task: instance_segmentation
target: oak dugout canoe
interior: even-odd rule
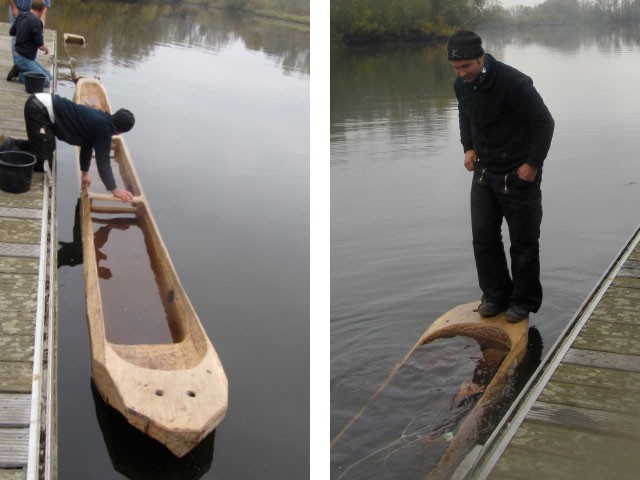
[[[113,161],[117,164],[123,185],[135,195],[130,207],[111,195],[90,192],[88,188],[81,188],[81,222],[87,315],[90,340],[92,377],[98,390],[106,403],[121,413],[129,423],[166,446],[177,457],[184,456],[217,427],[225,416],[228,399],[228,382],[220,360],[181,284],[152,215],[129,152],[121,135],[112,138]],[[93,228],[94,224],[121,221],[123,217],[140,229],[144,237],[145,250],[137,253],[148,257],[157,286],[157,299],[166,315],[171,343],[138,342],[131,344],[110,339],[105,317],[105,302],[127,302],[126,298],[113,299],[102,297],[98,265],[98,252]],[[74,98],[75,102],[112,113],[105,88],[99,80],[82,78],[77,82]],[[136,295],[134,286],[130,293]]]
[[[481,429],[486,424],[486,420],[501,407],[504,395],[508,393],[517,368],[523,361],[527,351],[528,329],[528,320],[510,324],[506,319],[504,312],[494,317],[482,318],[477,311],[478,301],[470,303],[459,305],[437,318],[427,329],[383,383],[364,405],[331,442],[332,448],[347,434],[361,416],[371,408],[376,400],[394,380],[420,349],[436,339],[444,339],[459,336],[473,338],[483,349],[490,353],[504,351],[505,355],[499,355],[500,361],[490,381],[484,386],[476,385],[471,382],[464,382],[455,398],[476,397],[481,394],[470,411],[466,414],[439,460],[426,476],[427,480],[449,479],[476,443]],[[423,379],[428,382],[428,378]]]

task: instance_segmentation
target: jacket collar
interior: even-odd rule
[[[484,54],[484,62],[485,62],[483,71],[473,84],[474,89],[488,89],[493,85],[496,75],[497,66],[497,62],[494,57],[489,54]]]

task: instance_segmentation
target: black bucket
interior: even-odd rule
[[[7,192],[14,193],[23,193],[30,190],[34,166],[36,162],[34,155],[27,152],[17,151],[5,151],[0,153],[0,189]]]
[[[31,94],[43,92],[46,76],[42,73],[30,72],[25,72],[24,74],[25,88],[26,92]]]

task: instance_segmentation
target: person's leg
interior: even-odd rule
[[[14,24],[15,20],[14,16],[13,15],[13,9],[12,11],[11,5],[9,5],[8,10],[9,11],[8,16],[10,27]],[[16,38],[15,36],[11,36],[11,51],[12,55],[14,54],[15,50],[15,44]]]
[[[515,171],[508,175],[508,188],[503,197],[502,205],[508,225],[511,244],[510,252],[511,260],[511,267],[514,285],[509,303],[531,312],[537,312],[542,302],[542,288],[540,280],[540,269],[539,248],[540,228],[542,217],[541,188],[540,188],[542,172],[540,168],[535,182],[527,182],[519,179]]]
[[[485,171],[478,164],[475,171],[471,191],[471,211],[473,246],[480,287],[483,293],[482,300],[486,302],[492,302],[506,308],[512,288],[512,283],[509,273],[502,237],[502,229],[503,215],[495,193],[496,188],[500,188],[495,174]]]
[[[14,54],[14,62],[17,66],[19,70],[19,79],[21,83],[24,83],[24,73],[40,73],[45,75],[45,81],[44,86],[49,88],[51,79],[51,75],[47,69],[46,69],[36,61],[28,59],[18,54]]]
[[[43,171],[43,165],[45,160],[49,162],[50,170],[52,166],[53,153],[55,149],[55,138],[51,122],[46,107],[32,94],[25,103],[24,112],[25,123],[30,146],[31,150],[36,157],[35,171]]]

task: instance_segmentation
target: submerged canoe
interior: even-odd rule
[[[73,44],[84,45],[85,43],[85,39],[83,36],[75,34],[68,33],[64,33],[63,36],[64,43]]]
[[[478,301],[457,306],[434,321],[361,409],[332,441],[332,449],[345,437],[359,444],[357,436],[359,431],[383,430],[380,419],[373,418],[373,427],[367,427],[369,419],[363,421],[357,426],[358,420],[367,416],[380,415],[379,401],[391,389],[390,402],[398,402],[401,388],[413,389],[411,385],[406,386],[406,378],[399,385],[397,379],[413,370],[417,371],[412,381],[429,384],[429,380],[416,365],[420,365],[429,344],[435,340],[460,336],[474,339],[481,348],[483,365],[492,364],[492,376],[481,381],[465,381],[453,399],[455,404],[469,400],[471,406],[453,432],[448,433],[446,449],[425,476],[429,479],[449,479],[477,442],[491,417],[502,407],[505,394],[510,392],[516,369],[522,362],[527,351],[528,321],[509,323],[503,314],[490,318],[482,318],[477,311]],[[403,432],[401,438],[388,444],[389,449],[380,442],[372,442],[378,450],[369,455],[373,462],[382,455],[405,448],[413,439],[425,446],[430,438],[420,439],[418,434],[408,433],[412,428],[399,425]],[[350,465],[336,465],[336,471],[342,471],[340,478],[349,478]],[[405,403],[415,402],[416,391],[408,392]],[[364,459],[352,465],[362,466],[368,460]],[[393,403],[389,403],[386,408],[393,408]],[[424,450],[419,450],[419,455],[425,455]],[[466,353],[460,352],[461,359]]]
[[[129,152],[121,136],[114,136],[112,141],[114,176],[119,169],[120,182],[136,196],[131,206],[108,194],[92,192],[83,187],[81,194],[81,217],[88,329],[90,338],[92,376],[98,390],[106,403],[121,413],[129,423],[163,444],[177,457],[184,456],[217,427],[225,416],[228,398],[228,382],[220,360],[181,284],[150,210]],[[106,256],[100,252],[106,239],[99,239],[99,232],[106,228],[123,229],[131,225],[145,238],[139,251],[133,252],[136,258],[145,257],[152,277],[155,306],[144,305],[137,315],[141,317],[153,313],[169,332],[169,340],[158,341],[152,337],[156,328],[140,328],[134,342],[125,337],[136,328],[133,321],[117,336],[110,333],[110,322],[119,320],[116,315],[106,315],[111,305],[117,304],[127,311],[128,302],[135,303],[141,286],[136,284],[121,289],[118,298],[109,298],[106,287],[109,276],[99,264]],[[74,102],[111,112],[106,90],[98,80],[82,78],[76,84]],[[108,254],[110,261],[121,252],[116,249]],[[117,278],[122,283],[135,271]]]

